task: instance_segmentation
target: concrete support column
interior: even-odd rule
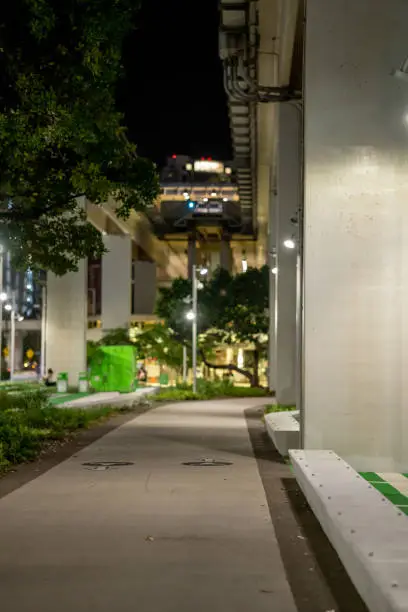
[[[86,342],[87,320],[87,260],[81,260],[78,272],[70,272],[60,278],[50,272],[47,277],[47,297],[46,342],[46,369],[52,368],[56,374],[60,372],[68,372],[69,384],[77,385],[79,372],[86,370]]]
[[[16,330],[14,338],[15,345],[14,352],[14,362],[13,371],[16,373],[23,369],[24,355],[23,343],[24,339],[24,332],[20,330]],[[6,336],[6,345],[9,351],[8,360],[8,366],[11,367],[10,357],[11,358],[10,352],[11,340],[11,333],[9,332]]]
[[[269,327],[268,350],[268,386],[270,391],[274,391],[276,387],[276,320],[276,301],[275,297],[277,264],[276,259],[276,210],[277,206],[276,197],[276,189],[272,184],[270,188],[269,207],[268,240],[268,255],[269,277]]]
[[[150,315],[154,314],[157,290],[157,268],[155,262],[140,261],[136,261],[133,263],[134,269],[134,283],[133,287],[134,295],[133,305],[134,303],[133,314],[142,315]]]
[[[232,274],[232,252],[231,247],[230,240],[229,236],[223,236],[220,247],[220,264],[221,268],[222,268]]]
[[[104,242],[108,252],[103,256],[102,263],[102,327],[104,332],[121,327],[128,327],[130,323],[131,310],[132,246],[132,242],[129,235],[108,235],[104,237]]]
[[[15,348],[14,367],[14,371],[18,371],[23,369],[24,355],[24,340],[25,332],[17,330],[15,334]]]
[[[193,267],[196,263],[197,252],[196,245],[196,237],[194,233],[193,235],[189,235],[188,240],[188,249],[187,253],[188,259],[188,278],[191,280],[193,276]]]
[[[208,257],[210,269],[212,273],[216,271],[220,266],[221,265],[220,260],[221,260],[220,256],[220,252],[216,251],[211,251],[208,253]]]
[[[296,401],[296,301],[297,278],[296,273],[297,256],[296,249],[289,249],[284,244],[284,240],[292,238],[296,228],[291,220],[295,217],[300,205],[300,170],[300,124],[298,112],[295,108],[289,105],[281,105],[279,112],[279,130],[276,210],[275,214],[276,248],[275,303],[275,365],[274,369],[276,398],[278,403],[285,405],[294,405]]]
[[[303,388],[304,410],[304,443],[307,448],[333,449],[359,470],[408,472],[408,274],[408,148],[407,117],[408,83],[391,76],[408,55],[406,28],[408,20],[408,3],[404,0],[360,0],[354,3],[343,0],[331,0],[329,12],[326,0],[308,0],[306,25],[305,120],[304,328],[304,373]]]

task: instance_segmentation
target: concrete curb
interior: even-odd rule
[[[408,612],[408,522],[407,517],[365,480],[349,465],[332,451],[314,451],[292,450],[289,453],[297,481],[327,536],[336,550],[354,584],[371,612]]]
[[[99,406],[110,405],[118,407],[122,406],[124,407],[131,406],[134,402],[159,392],[160,387],[155,387],[151,388],[141,388],[134,392],[126,394],[114,393],[98,393],[84,398],[80,398],[76,400],[58,405],[59,408],[90,408],[94,406]]]
[[[265,424],[267,433],[280,454],[285,457],[289,455],[289,449],[298,449],[300,446],[300,426],[298,421],[295,417],[299,416],[299,411],[284,411],[271,413],[265,415]]]

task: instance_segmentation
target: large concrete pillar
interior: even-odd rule
[[[102,327],[104,332],[121,327],[128,327],[130,323],[131,309],[132,247],[132,242],[129,235],[108,235],[104,237],[104,242],[108,252],[103,255],[102,262]]]
[[[134,303],[133,314],[140,315],[150,315],[154,314],[157,290],[157,267],[154,262],[140,261],[134,261],[134,283],[133,287],[134,295],[133,305]]]
[[[188,248],[187,252],[188,262],[188,278],[191,280],[193,276],[193,266],[197,263],[196,259],[197,255],[196,242],[196,236],[191,234],[188,238]]]
[[[87,320],[87,260],[81,260],[78,272],[70,272],[60,278],[49,272],[47,279],[47,308],[46,331],[46,368],[52,368],[56,374],[60,372],[68,372],[69,384],[77,385],[79,372],[86,370],[86,342]]]
[[[304,330],[304,443],[307,448],[333,449],[361,470],[408,472],[408,141],[407,122],[408,84],[390,75],[408,56],[407,32],[408,6],[406,0],[361,0],[357,2],[330,0],[330,11],[325,0],[309,0],[306,24],[305,123]]]
[[[230,236],[223,236],[220,246],[220,267],[232,274],[232,265],[233,261],[230,240]]]
[[[19,371],[23,369],[24,355],[24,340],[25,332],[20,330],[16,330],[15,335],[15,344],[14,367],[14,371]]]
[[[214,273],[221,265],[221,261],[220,252],[218,251],[210,251],[208,254],[208,261],[211,273]]]
[[[274,369],[276,398],[278,404],[289,405],[296,405],[296,323],[297,255],[296,248],[290,249],[284,245],[285,240],[292,238],[296,228],[292,222],[300,206],[301,183],[300,148],[300,116],[296,108],[289,105],[281,105],[279,112],[279,133],[278,150],[276,211],[274,216],[276,237],[276,263],[277,271],[275,278],[275,361]]]

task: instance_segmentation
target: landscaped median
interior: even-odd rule
[[[227,381],[208,381],[204,379],[200,379],[197,383],[197,393],[193,392],[192,386],[187,384],[181,384],[174,387],[164,388],[154,396],[154,401],[161,402],[203,401],[214,399],[243,398],[254,397],[266,397],[270,395],[268,391],[264,389],[256,387],[250,387],[236,386]]]
[[[58,408],[50,405],[48,392],[39,386],[29,386],[18,393],[0,390],[0,472],[6,470],[10,466],[35,459],[44,449],[58,441],[63,441],[75,432],[82,430],[123,410],[119,408],[108,406],[96,406],[88,409]]]

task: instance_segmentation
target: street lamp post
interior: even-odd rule
[[[187,346],[185,345],[183,345],[183,383],[186,383],[187,381]]]
[[[192,321],[192,358],[193,380],[193,393],[197,392],[197,313],[197,267],[194,263],[193,267],[192,284],[192,312],[193,316]]]

